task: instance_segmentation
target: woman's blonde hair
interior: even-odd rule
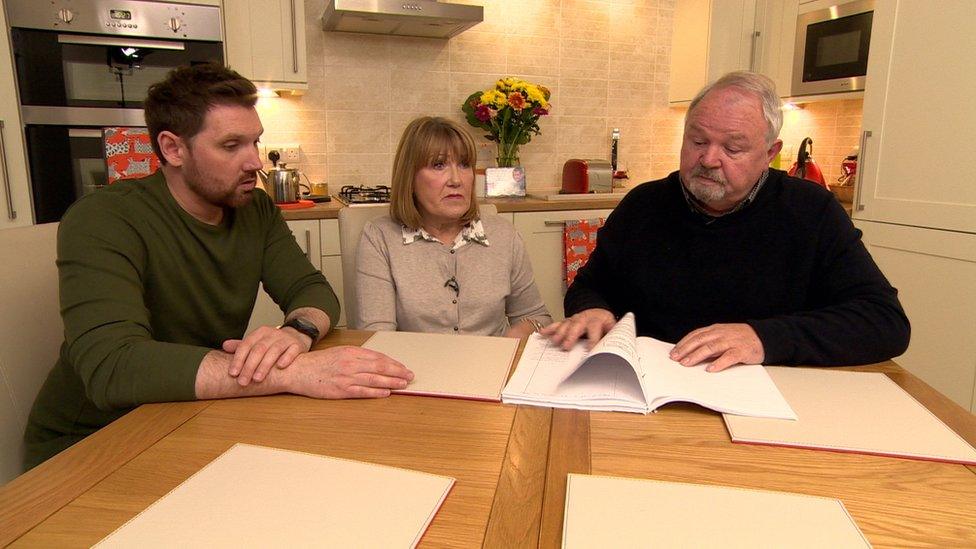
[[[470,166],[473,172],[477,154],[475,143],[469,134],[457,123],[451,120],[439,117],[421,117],[411,121],[402,134],[394,160],[391,187],[391,197],[390,212],[392,219],[411,229],[421,228],[421,216],[414,195],[414,186],[417,173],[437,159],[449,156],[457,162]],[[472,191],[471,204],[459,221],[463,224],[467,223],[479,217],[478,205]]]

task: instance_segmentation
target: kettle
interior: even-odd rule
[[[300,183],[300,172],[294,168],[287,168],[285,163],[277,165],[267,172],[258,169],[258,173],[266,190],[272,196],[274,203],[293,203],[298,201],[302,194],[303,188],[308,194],[311,190],[307,185]]]
[[[816,183],[824,188],[828,188],[826,181],[820,169],[813,160],[812,155],[812,138],[806,137],[801,142],[797,160],[788,171],[788,175],[808,180]],[[809,144],[809,152],[806,151]]]

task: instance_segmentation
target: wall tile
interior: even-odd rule
[[[620,163],[629,170],[632,183],[665,176],[678,166],[684,110],[667,106],[671,35],[674,0],[453,0],[483,6],[486,21],[450,40],[324,32],[319,23],[326,0],[306,0],[306,25],[310,89],[302,97],[263,100],[257,105],[265,128],[264,143],[302,143],[302,168],[311,179],[328,181],[337,190],[343,184],[376,184],[388,182],[393,155],[403,127],[419,115],[445,116],[460,122],[494,155],[494,144],[486,141],[481,130],[466,125],[459,106],[472,92],[490,87],[500,77],[512,75],[547,86],[552,92],[553,114],[540,119],[541,133],[521,149],[521,159],[528,171],[529,192],[547,192],[559,187],[563,162],[570,158],[609,158],[610,129],[621,128]],[[800,139],[808,135],[815,140],[814,156],[830,180],[838,177],[840,162],[856,145],[860,134],[861,100],[843,100],[808,105],[800,115],[788,115],[782,134],[785,152],[795,156]]]

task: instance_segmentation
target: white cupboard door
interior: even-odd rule
[[[865,91],[859,169],[860,180],[855,198],[853,216],[858,219],[976,233],[976,185],[969,169],[976,158],[976,102],[970,95],[976,87],[976,34],[971,26],[976,17],[976,3],[972,0],[942,0],[936,3],[919,0],[892,0],[876,2]]]
[[[284,85],[290,83],[307,83],[304,7],[304,0],[224,0],[225,46],[227,65],[259,84]]]
[[[30,225],[33,224],[29,179],[25,153],[24,136],[20,116],[11,50],[6,32],[1,32],[0,37],[0,229]],[[4,11],[0,5],[0,29],[6,29],[6,21]]]
[[[563,301],[565,290],[563,258],[564,254],[563,232],[566,220],[606,218],[612,210],[582,210],[518,213],[514,214],[514,224],[524,240],[532,266],[535,280],[546,306],[555,321],[562,320],[564,316]]]
[[[776,85],[778,94],[782,97],[790,96],[798,7],[796,0],[756,0],[756,19],[752,39],[750,58],[750,68],[771,78]]]
[[[324,219],[320,221],[321,233],[321,270],[330,284],[340,303],[340,316],[337,327],[347,327],[346,308],[344,302],[344,294],[343,275],[340,250],[340,235],[337,219]]]
[[[748,69],[753,58],[754,31],[756,0],[677,0],[674,11],[669,92],[669,102],[674,103],[688,102],[703,86],[730,71]]]
[[[899,293],[899,298],[910,320],[912,330],[909,348],[896,362],[963,407],[976,413],[976,329],[976,235],[856,220],[856,226],[863,231],[863,241],[882,271]]]

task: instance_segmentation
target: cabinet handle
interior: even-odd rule
[[[561,220],[555,220],[557,221],[549,220],[545,220],[544,222],[544,226],[551,227],[561,227],[565,226],[565,221]]]
[[[290,1],[291,14],[292,36],[293,58],[293,72],[297,74],[299,72],[298,57],[297,30],[296,9],[295,0]]]
[[[865,149],[867,138],[872,137],[872,131],[866,130],[861,132],[862,133],[859,145],[859,150],[857,176],[855,183],[855,192],[854,211],[863,211],[866,207],[861,203],[862,185],[865,165],[864,161],[865,155]]]
[[[305,254],[310,263],[312,261],[311,256],[311,232],[308,228],[305,231]]]
[[[759,41],[759,37],[761,36],[761,31],[755,31],[752,33],[751,42],[750,54],[749,69],[751,71],[755,71],[756,48]]]
[[[0,119],[0,163],[2,163],[2,173],[4,185],[4,190],[9,220],[15,220],[17,217],[17,213],[14,209],[12,201],[12,194],[6,158],[6,152],[5,141],[3,133],[5,126],[4,121]]]

